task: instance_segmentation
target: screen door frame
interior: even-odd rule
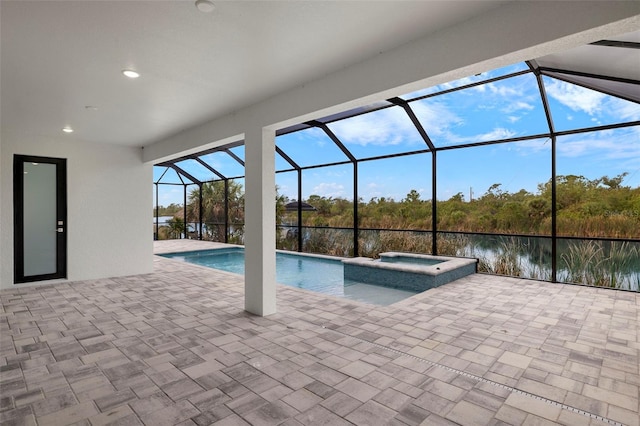
[[[14,279],[15,284],[55,279],[67,279],[67,190],[66,159],[15,154],[14,159]],[[56,218],[52,220],[51,232],[55,232],[56,237],[55,244],[55,272],[36,275],[25,276],[24,235],[25,226],[24,219],[24,193],[25,163],[52,164],[56,166],[56,180],[55,184],[56,192]]]

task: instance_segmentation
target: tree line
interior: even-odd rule
[[[640,189],[624,185],[627,172],[617,176],[592,179],[577,175],[561,175],[556,178],[556,214],[558,236],[640,238]],[[504,191],[500,183],[492,184],[481,197],[468,201],[461,192],[446,200],[437,202],[437,228],[441,231],[451,231],[539,235],[551,235],[552,187],[551,180],[538,185],[536,193],[523,190],[515,192]],[[358,206],[359,228],[364,229],[432,230],[432,200],[422,200],[417,190],[410,190],[402,200],[384,197],[376,197],[366,201],[360,199]],[[312,195],[303,201],[315,207],[315,211],[303,211],[302,222],[303,226],[353,228],[353,201],[344,198]],[[221,228],[225,221],[224,182],[218,181],[203,184],[202,218],[206,225],[207,239],[219,239],[225,230]],[[241,225],[244,221],[244,194],[242,185],[234,181],[228,181],[228,204],[229,222],[240,233]],[[278,194],[276,200],[277,225],[297,225],[297,212],[285,210],[285,204],[293,200]],[[200,213],[199,190],[195,189],[188,194],[187,222],[198,222]],[[167,212],[178,207],[178,214],[182,214],[182,206],[172,204],[160,212]]]
[[[623,185],[627,172],[612,178],[604,176],[595,180],[575,175],[561,175],[556,178],[556,215],[558,234],[565,236],[596,237],[640,238],[640,189]],[[458,193],[446,200],[437,202],[437,229],[443,231],[450,231],[542,235],[550,235],[552,230],[552,187],[551,180],[538,185],[535,193],[522,189],[516,192],[504,191],[500,183],[492,184],[484,194],[470,201],[465,200],[464,194]],[[358,201],[359,228],[385,229],[430,230],[432,223],[432,200],[422,200],[417,190],[411,190],[404,198],[398,201],[392,198],[376,197],[366,202]],[[303,212],[303,226],[353,227],[353,212],[351,200],[313,195],[305,201],[316,208],[316,212]],[[289,223],[296,223],[296,213],[287,213],[283,218]]]

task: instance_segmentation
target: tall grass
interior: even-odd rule
[[[630,214],[628,215],[596,215],[588,217],[573,217],[569,215],[565,215],[560,212],[557,218],[557,227],[559,235],[581,237],[587,238],[592,237],[633,238],[637,238],[640,225],[640,216]]]
[[[561,272],[558,277],[560,281],[612,288],[640,290],[640,274],[635,274],[635,284],[634,275],[630,273],[640,257],[640,250],[627,242],[611,242],[610,247],[607,251],[602,241],[581,241],[570,244],[566,252],[561,254]]]
[[[495,256],[483,256],[479,258],[478,271],[501,275],[515,276],[519,277],[522,276],[524,271],[523,264],[523,260],[520,254],[521,250],[517,241],[515,238],[507,238],[501,237]]]
[[[395,231],[391,230],[383,231],[376,231],[364,230],[359,232],[359,247],[360,255],[365,257],[378,258],[380,253],[391,251],[410,252],[427,254],[431,253],[432,237],[430,233],[423,232],[401,231]]]
[[[447,256],[464,256],[473,257],[473,245],[468,237],[463,234],[442,234],[438,236],[438,253]]]
[[[303,251],[311,253],[324,254],[345,257],[353,256],[353,231],[327,228],[308,228],[304,231],[303,240]]]

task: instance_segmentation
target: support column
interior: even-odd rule
[[[275,247],[276,243],[275,190],[275,131],[258,128],[253,128],[245,133],[245,310],[256,315],[265,316],[276,312]]]

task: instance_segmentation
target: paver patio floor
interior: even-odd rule
[[[0,424],[159,425],[348,425],[425,425],[458,424],[466,425],[613,424],[639,425],[639,360],[640,294],[476,274],[383,308],[283,286],[278,286],[278,314],[258,318],[243,311],[243,277],[157,257],[153,274],[31,287],[18,287],[0,292]],[[214,247],[214,243],[183,241],[156,242],[156,253]]]

